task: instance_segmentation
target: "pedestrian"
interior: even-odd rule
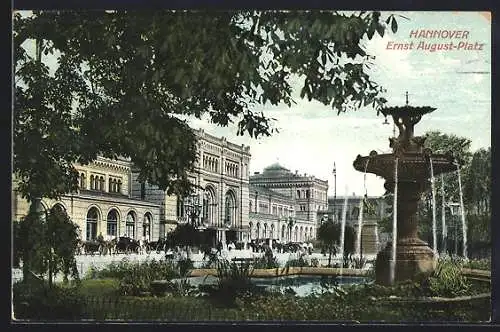
[[[222,243],[220,240],[217,245],[217,252],[220,256],[221,255],[223,247]]]

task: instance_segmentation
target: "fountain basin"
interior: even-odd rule
[[[448,173],[456,170],[454,163],[454,157],[450,154],[431,154],[428,156],[422,153],[407,152],[397,155],[392,153],[382,154],[377,154],[373,152],[368,156],[364,156],[358,155],[353,164],[354,167],[357,171],[371,173],[384,178],[389,183],[394,182],[394,168],[396,155],[398,158],[398,182],[410,182],[427,181],[430,177],[430,167],[429,158],[432,159],[433,171],[435,176],[444,173]]]

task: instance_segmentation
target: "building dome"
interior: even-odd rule
[[[290,170],[284,167],[278,163],[275,163],[271,165],[265,168],[264,167],[263,173],[266,174],[271,174],[269,173],[276,174],[285,174],[290,173]]]

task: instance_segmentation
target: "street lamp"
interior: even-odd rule
[[[185,205],[186,213],[187,214],[189,218],[189,222],[196,228],[198,228],[202,226],[199,220],[199,217],[201,213],[202,207],[200,202],[200,198],[198,194],[195,194],[188,196],[185,201]]]
[[[333,220],[335,223],[336,219],[336,165],[334,161],[333,171],[332,172],[334,176],[334,197],[333,214]]]

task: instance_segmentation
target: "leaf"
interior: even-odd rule
[[[396,33],[397,31],[398,26],[395,18],[393,18],[391,24],[391,29],[393,33]]]
[[[377,23],[376,28],[377,31],[382,38],[384,35],[385,30],[384,26],[383,26],[379,23]]]

